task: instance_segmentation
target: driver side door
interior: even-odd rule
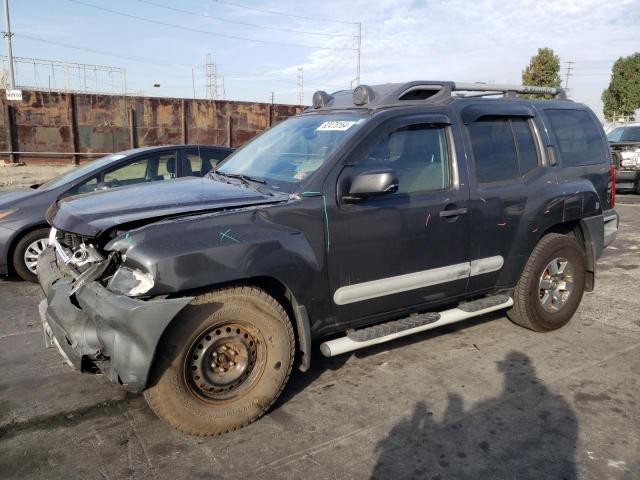
[[[439,302],[448,301],[465,293],[470,269],[470,216],[467,211],[469,198],[468,181],[461,181],[457,166],[452,127],[448,125],[431,123],[429,117],[390,121],[377,131],[345,164],[338,176],[336,188],[336,204],[327,208],[330,248],[328,253],[330,286],[336,320],[340,325],[355,326],[388,316],[419,310]],[[398,181],[398,191],[360,199],[349,198],[350,185],[358,174],[382,169],[394,172]]]

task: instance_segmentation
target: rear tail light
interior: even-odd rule
[[[611,185],[610,192],[610,204],[611,208],[615,208],[616,183],[616,170],[615,165],[612,164],[610,167]]]

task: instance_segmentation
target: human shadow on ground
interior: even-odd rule
[[[560,396],[551,392],[539,379],[529,357],[521,352],[509,352],[504,361],[498,362],[498,368],[504,375],[503,389],[498,394],[465,410],[462,397],[456,393],[449,392],[447,408],[441,421],[436,420],[426,404],[422,400],[416,404],[412,415],[394,426],[387,437],[376,445],[377,461],[371,477],[375,479],[497,479],[576,480],[575,452],[578,433],[577,418],[567,402]]]

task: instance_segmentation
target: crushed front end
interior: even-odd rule
[[[84,372],[105,374],[114,382],[121,384],[127,391],[140,392],[145,389],[157,346],[165,329],[178,312],[191,301],[192,297],[169,298],[144,296],[154,282],[141,272],[123,267],[116,252],[107,253],[89,239],[52,229],[49,246],[38,261],[39,280],[46,297],[40,304],[40,314],[48,346],[55,346],[66,360],[75,368]]]

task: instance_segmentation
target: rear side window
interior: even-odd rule
[[[474,157],[476,177],[479,183],[489,183],[512,180],[525,175],[539,165],[539,157],[529,120],[525,118],[514,117],[512,118],[499,118],[483,119],[469,124],[468,128]]]
[[[571,167],[608,162],[607,148],[604,144],[600,129],[593,118],[586,110],[570,110],[550,109],[545,111],[557,140],[557,144],[563,167]]]

